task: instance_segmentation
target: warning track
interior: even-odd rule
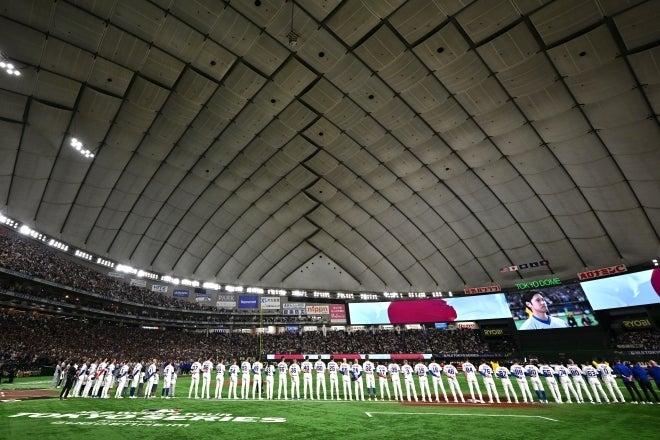
[[[58,398],[60,390],[42,389],[20,389],[16,390],[1,390],[4,395],[0,395],[0,403],[8,401],[24,400],[45,399],[49,399]]]

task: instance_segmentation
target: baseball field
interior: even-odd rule
[[[188,378],[181,378],[177,386],[177,397],[170,399],[153,398],[121,399],[58,399],[59,390],[49,390],[50,377],[16,378],[13,384],[0,385],[0,439],[36,440],[97,438],[102,439],[202,439],[211,438],[262,439],[266,438],[319,440],[331,438],[352,439],[409,439],[416,438],[479,439],[597,439],[630,437],[638,439],[656,439],[660,430],[660,405],[606,404],[502,404],[406,403],[385,401],[275,400],[230,400],[225,397],[221,400],[187,399]],[[468,387],[462,382],[465,394]]]

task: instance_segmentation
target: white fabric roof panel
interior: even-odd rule
[[[340,218],[333,215],[328,210],[327,214],[324,210],[320,210],[320,212],[316,212],[312,215],[308,216],[309,219],[323,229],[331,237],[335,237],[337,236],[342,237],[351,231],[351,226]],[[322,221],[318,221],[319,217],[323,217]]]
[[[9,2],[0,14],[0,50],[21,71],[21,77],[0,75],[0,153],[0,212],[74,246],[135,267],[191,279],[267,287],[411,291],[449,290],[492,282],[508,286],[522,278],[549,275],[571,278],[579,271],[623,262],[633,267],[658,257],[660,222],[659,181],[660,135],[659,3],[652,1],[611,2],[472,0],[448,3],[421,1],[231,2],[56,2],[46,1]],[[537,259],[549,259],[550,267],[528,272],[500,273],[499,268]],[[86,159],[70,147],[70,138],[79,138],[96,156]]]
[[[516,103],[527,118],[531,121],[536,121],[551,117],[563,111],[567,111],[575,106],[575,102],[563,82],[559,81],[555,82],[536,92],[521,96],[515,98]]]
[[[411,148],[424,143],[429,140],[434,136],[434,132],[426,122],[418,116],[416,116],[408,121],[400,127],[393,130],[392,133],[398,140]]]
[[[636,7],[623,12],[614,18],[615,23],[627,48],[632,50],[657,41],[660,36],[660,31],[656,25],[660,17],[660,6],[654,1],[642,3]]]
[[[415,266],[416,262],[413,256],[403,248],[400,247],[387,256],[389,262],[397,267],[405,267],[402,271],[403,275],[406,276],[406,274],[411,268]],[[418,275],[422,279],[428,284],[429,280],[426,276],[420,274]],[[422,272],[417,270],[414,272]]]
[[[305,34],[309,36],[303,39],[304,44],[298,50],[300,58],[310,65],[314,69],[319,72],[327,72],[332,70],[338,63],[346,51],[343,45],[332,36],[332,34],[325,28],[317,25],[311,28]],[[283,30],[280,37],[280,42],[283,35],[289,33]],[[302,32],[302,27],[298,29]]]
[[[189,64],[195,58],[205,37],[201,33],[188,26],[184,23],[172,15],[167,15],[159,27],[159,29],[153,41],[159,47],[171,54]]]
[[[391,15],[390,20],[399,33],[403,36],[406,41],[411,44],[421,38],[443,22],[447,17],[441,6],[436,2],[429,2],[425,0],[407,0]]]
[[[147,54],[149,50],[149,44],[145,41],[140,39],[118,27],[111,24],[106,29],[98,49],[100,55],[117,64],[125,67],[133,71],[137,71],[144,65]]]
[[[220,269],[221,265],[227,259],[227,254],[220,249],[218,245],[214,245],[204,256],[196,267],[193,272],[200,277],[203,277],[212,280]]]
[[[20,139],[22,128],[22,124],[0,120],[0,136],[3,140],[0,144],[0,154],[3,159],[0,163],[0,196],[4,200],[8,200],[9,190],[18,153],[18,147],[20,143]]]
[[[337,240],[339,243],[353,254],[355,258],[368,267],[368,270],[376,272],[375,265],[384,258],[381,253],[371,245],[359,234],[353,230],[343,236],[341,240]],[[334,256],[330,255],[331,258],[338,259]]]

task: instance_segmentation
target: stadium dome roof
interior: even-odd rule
[[[0,4],[0,49],[7,74],[0,71],[0,211],[81,249],[147,270],[208,281],[274,287],[377,291],[430,291],[515,282],[549,275],[574,278],[577,271],[622,263],[636,265],[658,256],[660,221],[660,25],[660,1],[486,0],[217,1],[133,0],[3,0]],[[506,271],[511,265],[528,265],[528,269]]]

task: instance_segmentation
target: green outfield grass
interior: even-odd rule
[[[597,439],[631,437],[638,439],[656,439],[660,425],[660,405],[643,405],[537,404],[532,407],[487,405],[458,406],[443,404],[409,406],[394,402],[368,401],[362,402],[293,400],[285,401],[191,400],[187,399],[188,379],[182,377],[177,387],[177,399],[70,399],[64,402],[57,399],[15,401],[0,403],[0,439],[76,439],[97,437],[103,439],[199,439],[214,438],[261,439],[267,438],[320,440],[331,438],[354,439],[398,439],[421,438],[475,439]],[[42,388],[50,383],[50,378],[19,378],[12,384],[1,384],[0,390]]]
[[[33,389],[48,389],[52,381],[52,377],[31,377],[23,378],[19,377],[14,379],[12,383],[7,383],[3,381],[0,385],[0,390],[10,390]]]

